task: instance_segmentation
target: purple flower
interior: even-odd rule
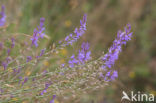
[[[65,39],[65,41],[68,41],[69,40],[69,36],[68,35]]]
[[[7,55],[9,56],[11,51],[9,48],[7,51]]]
[[[82,43],[81,48],[81,50],[79,50],[79,53],[76,59],[75,56],[76,55],[72,55],[70,60],[68,61],[69,65],[69,67],[72,67],[70,68],[74,67],[75,64],[83,64],[87,61],[91,59],[90,54],[91,56],[91,51],[89,51],[89,43]]]
[[[20,85],[22,78],[20,75],[18,84]]]
[[[29,77],[25,77],[24,82],[24,83],[27,82],[28,78]]]
[[[56,99],[56,95],[53,95],[53,97],[51,101],[48,103],[54,103],[55,97]]]
[[[72,33],[65,37],[65,38],[64,42],[60,42],[58,43],[63,43],[63,46],[70,45],[71,45],[75,42],[85,33],[86,29],[86,25],[87,17],[86,13],[83,17],[83,20],[80,20],[80,24],[81,24],[79,28],[75,28],[74,33]]]
[[[83,20],[80,20],[80,25],[81,23],[80,29],[86,30],[86,26],[87,16],[88,15],[84,14]]]
[[[27,56],[27,58],[26,62],[28,62],[32,60],[32,57],[31,56]]]
[[[25,77],[23,82],[22,83],[22,87],[24,84],[25,83],[28,81],[28,77]]]
[[[46,49],[42,49],[40,55],[40,56],[44,56],[43,55]]]
[[[45,89],[41,92],[41,96],[42,95],[48,91],[46,91],[48,88],[52,83],[45,83]]]
[[[45,88],[41,93],[40,95],[42,95],[47,92]]]
[[[64,65],[66,64],[61,64],[62,67],[66,66]]]
[[[83,63],[91,59],[90,55],[91,53],[92,52],[87,50],[89,50],[89,43],[88,42],[86,43],[82,43],[82,44],[81,48],[83,49],[79,50],[78,58],[79,62],[80,64],[80,62]]]
[[[114,71],[110,79],[112,80],[116,80],[114,79],[118,77],[118,72],[116,71]]]
[[[45,19],[44,18],[40,18],[40,26],[39,24],[38,29],[34,29],[33,37],[31,38],[32,44],[33,45],[35,45],[35,47],[38,47],[38,40],[39,38],[43,38],[45,34],[44,32],[45,28],[46,27],[43,27]]]
[[[101,77],[99,78],[103,78],[105,81],[109,82],[110,81],[114,81],[116,77],[117,78],[118,77],[118,73],[115,69],[115,71],[109,70],[105,75],[105,77],[101,71],[99,76]]]
[[[105,76],[104,79],[106,81],[110,81],[109,78],[111,74],[111,71],[108,71]]]
[[[38,34],[38,32],[35,28],[34,31],[32,39],[31,37],[32,43],[32,45],[35,45],[35,47],[38,47],[38,37],[39,39]]]
[[[11,57],[7,57],[6,60],[8,64],[11,60]]]
[[[38,59],[42,56],[44,55],[46,49],[42,49],[40,55],[36,57]]]
[[[0,27],[5,25],[6,20],[5,7],[6,6],[2,5],[0,15]]]
[[[6,70],[8,66],[8,63],[4,62],[2,62],[2,67],[3,65],[4,70]]]
[[[7,56],[9,57],[5,57],[7,58],[2,62],[2,67],[3,65],[4,70],[6,70],[10,61],[11,61],[11,57]],[[8,50],[10,50],[9,48]]]
[[[72,55],[70,58],[72,59],[68,61],[69,65],[69,67],[73,68],[75,63],[76,65],[78,62],[78,61],[75,57],[75,55]]]
[[[45,18],[40,18],[40,26],[39,24],[38,29],[39,37],[42,38],[44,37],[45,33],[42,32],[45,30],[45,27],[42,26],[44,26]]]
[[[21,72],[21,67],[17,68],[18,69],[14,68],[13,69],[13,73],[17,75],[18,74]]]
[[[69,60],[68,64],[69,62],[69,67],[72,68],[73,68],[76,63],[77,65],[77,60],[74,58],[73,60]]]
[[[63,43],[61,42],[63,41],[59,41],[59,44]]]
[[[102,79],[103,77],[105,81],[109,82],[110,81],[114,81],[116,77],[117,79],[118,75],[118,72],[116,70],[112,72],[111,70],[106,73],[105,78],[103,75]]]

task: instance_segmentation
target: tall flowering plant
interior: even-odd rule
[[[46,34],[45,35],[45,30],[44,24],[45,18],[41,18],[39,26],[35,29],[32,36],[24,34],[28,37],[27,42],[23,41],[22,45],[17,43],[17,35],[15,36],[13,35],[9,40],[9,46],[5,44],[5,42],[0,41],[0,56],[2,57],[0,60],[1,63],[0,68],[0,102],[20,102],[22,101],[37,102],[39,101],[44,103],[47,102],[51,103],[55,103],[57,97],[63,97],[70,96],[70,94],[77,95],[82,92],[85,93],[85,91],[94,89],[101,88],[106,84],[117,79],[118,77],[118,71],[114,68],[115,62],[118,59],[119,55],[122,51],[122,46],[126,45],[127,41],[131,40],[132,33],[131,30],[131,25],[127,24],[123,31],[118,31],[117,36],[113,42],[111,47],[109,48],[107,53],[102,55],[98,58],[94,59],[91,55],[94,53],[91,53],[90,46],[88,42],[83,42],[80,49],[71,55],[63,64],[58,62],[56,66],[50,65],[48,61],[55,57],[60,52],[68,46],[72,45],[80,39],[84,35],[87,28],[86,21],[87,23],[87,15],[85,14],[80,22],[80,26],[75,28],[73,32],[68,35],[62,40],[57,43],[57,46],[50,49],[48,48],[43,48],[38,52],[39,47]],[[6,21],[5,19],[6,17],[3,5],[0,14],[0,26],[3,27]],[[12,53],[16,50],[17,54]],[[24,48],[22,50],[19,48]]]

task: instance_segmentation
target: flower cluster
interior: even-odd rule
[[[33,45],[35,45],[35,47],[38,47],[38,40],[39,38],[43,38],[45,34],[44,32],[45,28],[44,26],[43,28],[45,19],[44,18],[40,18],[40,26],[39,24],[38,29],[34,29],[33,37],[31,38],[32,44]]]
[[[0,17],[0,27],[5,25],[6,19],[5,8],[4,4],[1,8]]]
[[[89,51],[89,43],[87,42],[88,43],[83,42],[81,46],[81,50],[79,50],[79,53],[76,59],[74,54],[73,56],[72,54],[71,58],[72,59],[68,61],[69,65],[69,67],[72,67],[70,68],[74,67],[75,64],[83,64],[87,61],[91,59],[90,54],[91,56],[91,51]]]
[[[118,58],[119,54],[122,50],[121,47],[122,49],[122,45],[125,45],[127,41],[131,40],[131,37],[133,33],[131,31],[130,33],[131,27],[131,25],[129,24],[127,24],[127,28],[126,26],[124,31],[119,30],[121,31],[118,31],[117,36],[118,37],[114,40],[113,44],[109,49],[107,55],[106,53],[102,59],[103,62],[104,60],[104,63],[101,68],[104,70],[106,70],[106,68],[107,68],[111,69],[112,67],[115,63],[115,62]],[[114,71],[112,75],[113,77],[110,79],[114,80],[114,77],[115,77],[119,76],[117,75],[117,71]],[[111,70],[109,70],[106,75],[105,79],[106,81],[106,78],[110,76]],[[114,74],[115,76],[113,76]]]

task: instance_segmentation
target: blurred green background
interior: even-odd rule
[[[121,100],[123,90],[128,92],[133,91],[140,91],[144,93],[152,93],[156,95],[156,0],[0,0],[0,4],[4,4],[6,6],[8,30],[7,32],[16,33],[23,33],[31,35],[33,34],[33,30],[39,23],[40,17],[45,17],[46,35],[50,36],[47,42],[47,48],[55,42],[57,42],[73,31],[75,27],[79,26],[79,21],[82,17],[85,12],[88,16],[87,27],[87,31],[85,35],[81,39],[78,44],[83,41],[87,41],[90,43],[93,57],[99,57],[103,51],[107,51],[107,49],[112,43],[115,37],[118,30],[123,28],[127,23],[131,24],[134,33],[132,39],[126,46],[121,54],[119,59],[116,63],[115,67],[119,72],[119,77],[117,82],[109,84],[111,85],[106,87],[102,90],[96,91],[90,96],[85,96],[81,99],[80,103],[119,103]]]

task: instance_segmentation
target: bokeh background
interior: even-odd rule
[[[7,32],[16,33],[22,33],[31,35],[33,34],[33,30],[39,22],[40,17],[45,17],[46,35],[48,35],[48,39],[45,40],[44,46],[49,47],[55,42],[57,42],[73,31],[75,27],[79,25],[79,21],[82,17],[85,12],[88,16],[87,27],[87,31],[86,33],[77,44],[79,45],[83,41],[89,41],[91,48],[93,57],[99,57],[104,50],[106,52],[108,48],[112,43],[115,37],[118,30],[121,29],[128,23],[132,24],[132,29],[134,33],[132,39],[126,46],[121,54],[119,59],[116,63],[115,67],[119,72],[119,77],[116,82],[110,83],[109,86],[93,92],[89,95],[82,96],[79,102],[82,103],[121,103],[122,92],[123,90],[127,92],[134,91],[140,91],[144,93],[152,93],[156,95],[156,0],[0,0],[0,5],[4,4],[6,6],[7,18],[7,23],[8,27]],[[68,57],[71,53],[76,51],[70,48],[62,53]],[[79,46],[73,48],[79,49]],[[72,103],[76,103],[76,101],[72,101]]]

